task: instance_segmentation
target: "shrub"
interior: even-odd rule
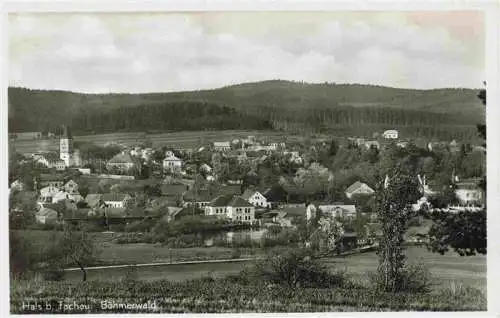
[[[47,281],[62,281],[64,278],[64,272],[62,269],[56,268],[51,268],[43,272],[43,279]]]
[[[237,259],[241,257],[241,250],[238,248],[234,249],[233,249],[231,254],[231,258],[233,259]]]
[[[110,224],[108,228],[109,228],[110,231],[115,232],[124,232],[125,226],[124,224]]]
[[[131,266],[126,268],[125,272],[120,279],[120,282],[125,283],[130,283],[138,281],[138,276],[137,269],[135,266]]]
[[[148,223],[148,220],[143,220],[139,221],[134,221],[128,224],[126,224],[124,228],[125,232],[148,232],[152,227],[153,226],[150,221]]]
[[[432,277],[429,271],[423,263],[417,263],[415,264],[409,264],[404,266],[401,271],[399,276],[400,278],[395,291],[399,292],[416,293],[427,293],[431,291],[432,283]],[[384,289],[384,285],[383,278],[380,274],[376,273],[368,273],[368,277],[371,285],[376,291],[380,291]]]
[[[326,266],[311,258],[309,252],[305,250],[295,250],[287,250],[281,253],[274,251],[264,260],[256,263],[255,269],[248,269],[241,275],[249,277],[256,276],[272,283],[285,285],[291,288],[302,287],[328,288],[342,286],[347,282],[345,273],[341,272],[334,274],[327,270]]]

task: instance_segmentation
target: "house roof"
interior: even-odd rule
[[[187,192],[187,186],[183,184],[166,184],[161,186],[161,191],[163,195],[170,196],[182,195],[186,190]]]
[[[356,214],[356,209],[355,205],[338,205],[332,204],[330,205],[321,205],[317,206],[324,212],[327,213],[333,211],[335,211],[339,209],[350,214]]]
[[[161,197],[156,199],[155,199],[150,202],[149,207],[150,208],[152,209],[164,207],[175,207],[177,206],[177,202],[167,197]]]
[[[213,206],[218,207],[222,206],[239,207],[252,207],[252,205],[247,201],[240,196],[234,195],[221,195],[213,199],[209,204],[209,206]]]
[[[222,195],[240,195],[241,193],[241,185],[228,185],[219,188],[219,194]]]
[[[129,195],[124,193],[106,193],[101,196],[102,200],[106,202],[112,201],[113,202],[120,202],[124,200]]]
[[[362,182],[358,181],[357,181],[354,183],[345,190],[346,193],[353,193],[362,187],[365,186],[369,188],[373,191],[375,191],[372,189],[366,184]]]
[[[52,217],[57,218],[58,214],[58,212],[52,209],[46,207],[43,207],[35,213],[37,214],[35,215],[39,216]]]
[[[231,200],[233,196],[234,195],[231,194],[227,195],[220,195],[211,201],[210,200],[209,206],[227,206],[228,204]]]
[[[162,161],[181,161],[181,159],[172,154],[168,155],[170,156],[164,157],[166,158]]]
[[[479,189],[479,182],[475,180],[463,180],[461,181],[456,183],[456,185],[457,189],[470,190],[474,190]]]
[[[206,202],[208,202],[214,199],[215,195],[209,190],[201,190],[197,192],[193,191],[194,190],[190,190],[185,193],[184,198],[185,201]]]
[[[251,207],[254,206],[247,201],[240,196],[234,196],[229,203],[228,206],[235,207]]]
[[[257,192],[258,192],[257,190],[253,189],[247,188],[241,196],[243,199],[248,200]]]
[[[267,200],[270,201],[276,202],[284,200],[286,196],[286,191],[279,185],[268,188],[262,192],[262,193]]]
[[[62,159],[60,159],[59,155],[55,153],[50,152],[48,153],[44,153],[39,156],[47,160],[49,163],[64,162]]]
[[[217,147],[230,147],[230,142],[228,141],[226,142],[213,142],[214,146]]]
[[[107,162],[110,163],[130,163],[135,164],[136,162],[136,160],[128,153],[124,152],[116,155]]]
[[[103,195],[101,194],[88,194],[85,199],[85,203],[86,201],[88,205],[92,207],[93,206],[97,204],[98,204],[101,199]]]
[[[305,216],[306,214],[306,208],[304,207],[286,207],[282,209],[281,212],[285,212],[287,215],[288,216]]]
[[[125,215],[126,208],[108,208],[105,210],[107,218],[108,217],[124,217]]]

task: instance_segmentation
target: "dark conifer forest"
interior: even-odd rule
[[[62,91],[46,91],[9,87],[9,132],[38,131],[56,131],[61,125],[70,123],[75,134],[105,133],[123,131],[152,132],[190,130],[219,130],[232,129],[277,130],[301,133],[331,133],[339,135],[371,136],[373,132],[393,128],[400,130],[405,136],[419,138],[454,139],[469,140],[477,138],[476,124],[486,121],[484,107],[477,100],[477,91],[470,89],[452,89],[414,90],[355,84],[313,84],[283,81],[266,81],[230,86],[212,90],[169,93],[125,94],[87,94]]]

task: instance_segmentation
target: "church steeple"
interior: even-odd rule
[[[71,133],[67,126],[68,125],[63,125],[63,133],[61,137],[63,139],[72,139]]]
[[[70,131],[66,125],[63,125],[63,133],[60,139],[60,159],[64,161],[67,168],[74,165],[73,158],[73,140],[71,136]]]

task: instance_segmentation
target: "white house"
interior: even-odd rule
[[[356,217],[356,209],[355,205],[333,204],[314,204],[312,203],[307,206],[306,210],[306,214],[307,220],[309,220],[315,217],[318,209],[323,213],[332,215],[333,217],[352,218]]]
[[[108,207],[115,208],[125,208],[129,206],[132,202],[133,200],[131,196],[127,194],[119,193],[107,193],[102,195],[101,199]]]
[[[233,195],[223,195],[219,196],[210,202],[205,208],[205,215],[210,216],[217,216],[221,218],[225,218],[229,219],[233,221],[244,222],[253,222],[255,219],[255,208],[250,203],[239,196]]]
[[[245,200],[246,200],[251,204],[256,207],[271,207],[269,202],[268,202],[266,197],[261,193],[258,191],[251,189],[246,189],[244,193],[243,193],[241,197]]]
[[[182,160],[176,157],[171,151],[168,151],[167,150],[165,159],[163,161],[163,167],[165,170],[169,170],[171,171],[176,170],[180,170],[182,166]]]
[[[216,151],[227,151],[231,149],[231,147],[230,142],[214,142],[213,144]]]
[[[482,189],[478,187],[479,180],[473,179],[463,180],[460,182],[456,183],[457,189],[456,187],[455,193],[457,197],[461,204],[465,205],[469,205],[474,204],[480,205],[484,203],[484,195]]]
[[[398,139],[398,135],[399,135],[397,130],[386,130],[385,132],[384,130],[383,137],[386,139]]]
[[[47,154],[35,154],[33,155],[33,159],[39,164],[43,165],[50,169],[54,168],[59,171],[65,170],[66,169],[66,165],[65,161],[59,158],[54,154],[50,153],[45,153]]]
[[[40,190],[40,194],[39,201],[45,203],[53,203],[53,200],[54,196],[61,190],[57,187],[53,186],[48,186],[41,189]]]

